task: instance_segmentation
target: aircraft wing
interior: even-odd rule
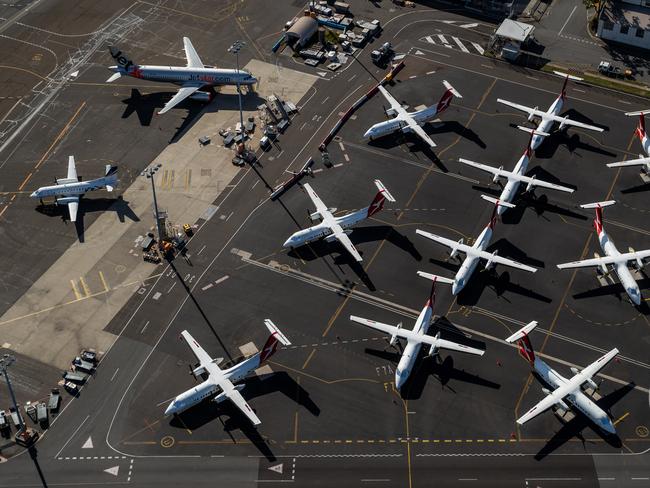
[[[255,425],[261,424],[261,422],[252,409],[240,393],[229,380],[225,379],[218,383],[226,397],[243,413],[247,416],[250,421]]]
[[[580,374],[587,378],[591,378],[595,375],[609,362],[618,354],[619,350],[615,348],[610,351],[591,364],[584,368]]]
[[[75,156],[69,156],[68,168],[67,175],[67,179],[69,180],[73,180],[76,182],[78,179],[75,162],[74,157]]]
[[[314,204],[316,208],[316,211],[320,214],[322,219],[324,220],[328,217],[331,217],[331,213],[329,209],[311,187],[307,182],[303,187]]]
[[[567,269],[583,267],[588,267],[621,263],[639,259],[640,260],[650,257],[650,249],[646,250],[623,253],[617,256],[607,256],[582,260],[560,264],[556,265],[560,269]]]
[[[558,116],[546,113],[539,115],[546,120],[552,120],[565,126],[571,126],[578,127],[599,132],[603,132],[604,130],[603,128],[587,124],[572,120],[568,118]]]
[[[200,59],[189,38],[187,37],[183,37],[184,47],[185,52],[187,61],[187,67],[194,68],[204,68],[204,65]]]
[[[327,237],[334,236],[343,246],[354,258],[357,262],[361,262],[362,258],[361,256],[352,243],[347,235],[337,223],[336,226],[339,229],[333,229],[333,234]]]
[[[610,167],[620,167],[633,166],[646,165],[650,165],[650,157],[641,157],[641,158],[611,163],[609,163],[605,166]]]
[[[379,90],[389,103],[392,109],[396,111],[399,114],[405,112],[404,108],[401,105],[381,84],[378,87]]]
[[[161,115],[165,113],[180,103],[198,90],[199,90],[200,86],[193,85],[195,86],[185,86],[181,87],[178,91],[165,105],[157,114]]]
[[[536,404],[517,420],[517,423],[521,425],[542,413],[550,408],[554,405],[565,396],[562,390],[558,389],[544,397],[541,401]]]
[[[516,109],[527,113],[530,115],[535,115],[540,116],[541,112],[538,110],[522,105],[502,99],[498,98],[496,102],[501,103]]]
[[[187,330],[181,331],[181,336],[188,345],[201,367],[203,367],[209,375],[211,380],[222,387],[221,382],[226,381],[230,382],[224,378],[221,370],[215,363],[205,350],[200,346]]]
[[[459,162],[493,174],[493,175],[505,178],[512,181],[517,181],[531,185],[570,193],[574,192],[574,189],[555,184],[509,171],[504,170],[500,168],[496,168],[483,164],[461,158],[459,158]]]
[[[76,200],[77,201],[68,201],[68,203],[67,203],[71,222],[76,222],[77,215],[79,206],[79,197],[76,197]],[[69,199],[75,198],[75,197],[66,197]]]
[[[459,251],[469,256],[477,257],[494,263],[508,266],[534,273],[538,270],[533,267],[525,265],[516,261],[493,254],[485,251],[481,251],[470,246],[433,234],[417,229],[416,233],[450,248],[450,249]]]
[[[396,336],[411,341],[430,345],[434,345],[441,349],[445,349],[478,355],[483,355],[485,351],[480,349],[474,348],[450,341],[431,336],[424,334],[419,334],[407,329],[386,324],[355,316],[350,316],[350,320],[387,334],[392,336]]]
[[[420,125],[407,113],[405,112],[400,114],[396,117],[400,120],[406,122],[407,126],[402,128],[403,131],[408,130],[412,131],[431,147],[436,147],[436,145],[433,141]]]

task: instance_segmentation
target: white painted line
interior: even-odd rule
[[[197,252],[197,256],[198,254],[199,256],[206,247],[206,245],[205,245]]]
[[[343,163],[340,163],[333,165],[334,168],[339,167],[343,165]]]
[[[68,439],[54,457],[57,458],[72,439],[81,428],[91,415],[87,415],[86,417]],[[72,458],[76,460],[76,457]]]
[[[355,74],[347,80],[349,81],[347,82],[351,82],[354,78],[356,78],[357,75]]]
[[[344,160],[345,158],[346,162],[349,162],[350,160],[350,158],[348,154],[346,152],[344,155]]]
[[[449,44],[445,37],[441,34],[438,34],[437,36],[443,44],[447,45]]]
[[[622,100],[619,99],[618,102],[621,103],[629,105],[631,105],[631,102],[626,101]]]
[[[304,122],[299,129],[301,131],[303,130],[307,123],[308,122]]]
[[[471,43],[476,50],[482,55],[484,54],[484,51],[483,47],[479,44],[475,42],[471,42]]]
[[[493,68],[495,67],[491,66],[485,64],[481,64],[482,67],[490,69],[495,69]]]
[[[537,81],[539,81],[539,79],[529,75],[527,75],[526,78],[531,79]]]
[[[479,479],[475,478],[459,478],[458,481],[476,481]]]
[[[428,75],[434,74],[437,72],[435,71],[430,71],[425,74]]]
[[[158,300],[162,294],[161,292],[156,292],[152,297],[153,300]]]
[[[252,190],[256,187],[260,180],[258,180],[252,185],[251,190]]]
[[[562,27],[558,33],[558,36],[561,35],[564,29],[568,23],[570,19],[575,11],[577,7],[575,5]]]
[[[339,144],[341,151],[345,151],[345,147],[342,142],[339,142]]]
[[[580,89],[574,88],[573,87],[573,91],[579,92],[581,93],[585,93],[585,91]]]
[[[459,38],[452,36],[452,38],[457,45],[458,45],[463,52],[468,53],[470,52],[460,40]]]
[[[566,477],[568,478],[525,478],[526,481],[579,481],[583,478],[570,478]]]
[[[227,222],[229,219],[234,213],[234,211],[232,211],[225,220]]]
[[[409,79],[413,79],[417,77],[417,75],[412,75],[409,77]]]
[[[119,370],[119,366],[115,371],[110,380],[112,382],[116,376]]]
[[[480,24],[476,23],[469,23],[471,24],[466,24],[458,26],[461,28],[463,28],[467,29],[476,27]]]
[[[223,282],[229,278],[229,275],[226,275],[221,278],[215,281],[214,284],[217,285]]]
[[[150,321],[147,321],[144,325],[142,329],[141,330],[140,334],[143,334],[147,326],[149,325]]]
[[[321,103],[321,104],[325,104],[330,97],[328,95]]]
[[[631,480],[636,481],[643,481],[650,480],[650,478],[648,477],[632,477]]]
[[[428,43],[435,44],[436,44],[435,42],[431,36],[426,36],[425,39]]]
[[[175,281],[167,291],[167,293],[170,293],[176,285],[176,283]]]
[[[389,482],[392,480],[390,479],[362,479],[359,481],[364,482]]]
[[[207,284],[206,286],[202,287],[202,291],[205,291],[213,287],[214,285],[211,283]]]

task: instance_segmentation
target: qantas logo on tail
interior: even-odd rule
[[[495,226],[497,222],[497,210],[499,206],[499,201],[497,200],[494,207],[492,215],[490,220],[489,227],[490,229],[494,229]]]
[[[528,335],[525,335],[518,341],[519,351],[523,358],[529,362],[530,364],[534,364],[535,358],[534,351]]]
[[[593,222],[596,230],[597,234],[600,234],[603,230],[603,226],[602,221],[603,213],[602,208],[601,206],[597,206],[595,210],[596,214],[596,216]]]
[[[436,112],[437,113],[441,113],[447,109],[451,103],[452,97],[453,99],[453,94],[451,90],[449,88],[443,95],[437,105]]]
[[[643,140],[646,136],[645,123],[644,119],[644,115],[642,112],[639,117],[639,122],[635,132],[640,140],[643,141]]]
[[[376,195],[370,206],[368,208],[368,213],[367,217],[371,217],[378,212],[383,209],[383,206],[385,201],[385,197],[383,191],[379,191]]]
[[[264,362],[275,353],[277,348],[278,340],[275,333],[272,333],[268,338],[260,354],[260,363]]]
[[[566,89],[569,78],[569,76],[567,76],[564,81],[564,82],[560,96],[564,101],[566,98]]]

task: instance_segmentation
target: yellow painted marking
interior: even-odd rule
[[[70,281],[72,288],[77,300],[79,300],[83,297],[82,296],[79,291],[74,280],[70,280]]]
[[[99,271],[99,273],[100,279],[104,287],[104,290],[107,291],[110,289],[104,276],[102,271]]]
[[[32,177],[33,173],[34,172],[30,172],[25,178],[17,190],[22,191],[24,187],[31,177]]]
[[[80,282],[83,289],[86,297],[87,297],[91,295],[91,292],[84,278],[82,277],[80,277]]]
[[[7,209],[8,207],[8,205],[4,205],[6,206],[0,211],[0,217],[2,217],[2,216]]]
[[[495,441],[492,439],[488,439],[489,444],[490,443],[493,443]]]
[[[192,171],[191,169],[187,169],[186,171],[185,178],[185,190],[188,191],[189,191],[191,180],[191,175]]]
[[[390,438],[389,443],[395,443],[397,442],[396,439],[391,439]]]
[[[309,442],[308,440],[304,440],[300,441],[301,443],[305,444]]]
[[[485,441],[482,439],[477,439],[476,441],[477,443],[481,443]]]
[[[58,143],[68,131],[72,124],[78,116],[81,111],[85,106],[87,102],[83,101],[66,125],[59,133],[54,141],[46,151],[34,168],[34,169],[38,169],[43,162],[45,161],[49,154]]]
[[[343,441],[339,440],[335,440],[334,443],[337,444],[341,443]]]
[[[449,439],[445,439],[444,442],[446,443],[450,443],[453,441]]]
[[[433,441],[434,443],[438,443],[441,441],[438,439],[434,439]]]
[[[306,370],[305,369],[312,358],[316,351],[316,350],[314,347],[303,364],[301,369],[304,370]]]
[[[425,439],[421,441],[424,443],[428,443],[431,441],[427,439]]]
[[[346,440],[345,443],[348,444],[346,443],[351,443],[354,441],[350,440]]]
[[[624,414],[616,420],[613,424],[613,425],[617,425],[618,423],[622,421],[630,415],[630,414],[631,413],[627,412]]]
[[[507,442],[506,441],[505,439],[499,439],[498,442],[503,443]]]

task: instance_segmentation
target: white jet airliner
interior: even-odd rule
[[[88,192],[104,188],[110,192],[117,186],[117,167],[109,165],[105,165],[105,176],[87,181],[79,181],[76,170],[75,161],[73,156],[69,156],[67,177],[55,180],[55,185],[41,187],[33,192],[29,197],[41,199],[48,197],[55,197],[57,205],[67,205],[71,222],[76,221],[80,198],[83,195]]]
[[[418,275],[432,280],[432,286],[430,296],[415,323],[413,330],[402,329],[402,323],[394,326],[355,316],[350,316],[350,320],[387,334],[391,335],[390,345],[394,346],[399,338],[406,339],[407,343],[403,351],[395,373],[395,386],[398,390],[408,379],[423,344],[429,345],[428,356],[436,356],[440,349],[452,350],[482,356],[485,351],[440,338],[440,331],[434,337],[427,335],[428,329],[432,323],[433,311],[435,300],[435,287],[436,281],[452,285],[453,280],[435,275],[418,271]]]
[[[639,306],[642,298],[638,284],[630,272],[628,266],[628,262],[634,262],[638,270],[646,264],[642,261],[650,256],[650,249],[640,251],[636,251],[630,247],[628,252],[624,253],[620,253],[613,242],[605,231],[603,225],[603,207],[612,205],[616,203],[614,200],[600,202],[592,203],[581,205],[581,208],[595,208],[596,215],[593,222],[598,238],[601,249],[605,253],[605,257],[601,257],[596,254],[595,258],[561,264],[556,265],[560,269],[567,269],[583,267],[599,267],[604,274],[609,274],[608,265],[612,265],[621,283],[632,302]]]
[[[588,384],[595,390],[599,387],[592,379],[602,368],[618,354],[618,349],[613,349],[581,371],[574,367],[570,368],[574,376],[570,378],[564,378],[541,359],[536,357],[528,335],[539,323],[533,321],[505,340],[510,343],[518,342],[520,354],[524,357],[547,386],[552,387],[553,391],[543,388],[542,390],[547,396],[517,420],[517,424],[523,424],[550,408],[556,405],[566,410],[570,410],[566,402],[586,416],[607,434],[616,434],[616,430],[609,416],[590,398],[581,389],[583,385]]]
[[[538,107],[532,108],[502,99],[497,99],[497,102],[504,104],[521,111],[528,113],[528,121],[532,121],[536,117],[541,119],[536,129],[534,129],[538,134],[533,136],[531,146],[533,150],[537,149],[544,139],[550,132],[554,123],[560,123],[559,130],[561,130],[568,126],[572,126],[600,132],[604,130],[603,128],[586,124],[568,119],[568,116],[560,117],[559,114],[562,110],[566,97],[566,88],[568,80],[582,81],[582,78],[573,76],[559,72],[554,72],[556,75],[565,77],[564,85],[560,94],[547,111],[538,110]],[[528,132],[533,130],[525,127],[519,126],[517,127]]]
[[[379,90],[387,100],[391,107],[385,112],[389,116],[393,116],[393,119],[381,122],[375,124],[365,132],[364,138],[371,140],[390,134],[399,130],[405,133],[412,132],[418,136],[432,148],[437,146],[423,129],[421,126],[430,121],[447,109],[450,104],[453,97],[462,98],[459,92],[452,87],[445,79],[443,83],[446,88],[446,90],[437,104],[415,112],[407,112],[397,100],[381,85],[378,86]]]
[[[209,398],[218,403],[228,399],[255,425],[262,423],[239,392],[246,385],[242,384],[234,385],[233,383],[243,379],[258,368],[276,352],[278,343],[286,346],[291,344],[270,319],[265,319],[264,323],[271,333],[261,351],[239,363],[225,370],[218,368],[222,358],[212,359],[207,353],[185,329],[180,336],[186,341],[200,364],[191,372],[196,377],[206,373],[209,377],[200,384],[178,395],[168,406],[165,411],[165,415],[177,414]]]
[[[472,246],[464,244],[462,238],[457,242],[450,239],[417,229],[416,233],[433,241],[448,247],[451,249],[450,258],[454,258],[458,252],[464,253],[466,257],[455,276],[453,280],[452,289],[452,294],[457,295],[465,286],[481,259],[486,260],[485,269],[487,270],[497,264],[501,264],[534,273],[538,269],[497,255],[497,250],[492,253],[484,251],[489,245],[497,219],[497,207],[502,206],[513,208],[515,205],[492,198],[485,195],[481,195],[482,198],[495,204],[495,207],[488,225],[485,227]]]
[[[348,236],[352,231],[350,228],[359,222],[372,216],[382,209],[385,201],[394,202],[396,201],[381,182],[380,180],[374,180],[375,185],[378,188],[378,192],[369,206],[343,216],[337,217],[332,216],[337,208],[328,208],[308,184],[303,185],[303,187],[315,205],[316,211],[310,215],[311,221],[322,220],[319,224],[299,231],[290,236],[283,244],[283,248],[295,248],[313,241],[325,238],[326,243],[338,240],[353,257],[357,262],[361,262],[362,258],[350,240]]]
[[[650,173],[650,139],[649,139],[646,131],[644,118],[645,114],[649,114],[650,110],[642,110],[644,111],[631,112],[624,114],[627,116],[639,116],[639,121],[635,132],[641,142],[643,151],[647,154],[645,158],[641,153],[638,159],[616,162],[607,164],[607,167],[617,167],[638,166],[642,166],[642,168],[647,174]]]
[[[565,192],[572,193],[574,189],[555,184],[538,179],[534,177],[525,176],[532,151],[531,143],[533,138],[538,132],[532,131],[531,138],[526,150],[517,163],[513,171],[504,170],[502,165],[498,168],[461,158],[459,158],[459,162],[492,174],[495,183],[501,178],[508,179],[498,199],[501,202],[512,203],[521,183],[526,183],[525,193],[536,187],[540,187]],[[497,215],[502,215],[508,206],[499,206],[497,210]]]
[[[251,73],[245,70],[229,69],[221,69],[204,65],[194,48],[189,38],[183,37],[184,48],[188,66],[182,67],[143,65],[137,65],[125,56],[118,48],[110,47],[110,54],[119,64],[108,68],[115,72],[106,82],[112,82],[124,75],[151,81],[173,83],[182,87],[176,93],[157,114],[163,114],[187,98],[207,102],[211,101],[214,94],[213,86],[230,85],[253,85],[258,81]]]

